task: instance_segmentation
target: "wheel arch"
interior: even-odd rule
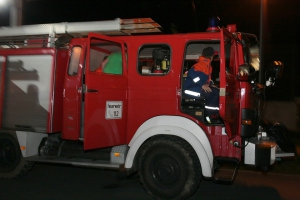
[[[197,155],[201,165],[202,171],[203,176],[208,177],[212,177],[213,173],[213,155],[211,146],[209,141],[205,133],[200,126],[191,120],[183,117],[177,116],[158,116],[148,120],[139,127],[129,144],[130,148],[127,155],[125,163],[125,168],[132,168],[135,161],[136,156],[140,148],[141,148],[145,141],[155,136],[162,135],[171,135],[179,137],[183,139],[190,144],[195,151]]]
[[[0,134],[9,134],[16,138],[17,139],[16,131],[8,130],[0,130]]]

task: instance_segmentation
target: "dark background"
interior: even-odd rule
[[[135,18],[150,17],[164,28],[161,30],[165,33],[172,33],[177,32],[181,33],[202,31],[206,30],[209,18],[213,16],[217,16],[221,19],[220,26],[225,26],[228,24],[237,24],[238,31],[256,34],[259,38],[260,34],[260,10],[261,0],[126,0],[74,0],[70,1],[54,0],[23,0],[23,8],[22,25],[33,24],[67,22],[75,22],[106,20],[111,20],[117,18]],[[290,100],[300,96],[300,66],[298,66],[300,61],[300,56],[298,55],[299,43],[298,35],[300,34],[300,0],[263,0],[266,4],[266,8],[264,18],[267,22],[264,28],[264,62],[266,67],[274,60],[281,60],[285,65],[284,74],[282,78],[277,82],[276,86],[267,90],[267,99],[272,100]],[[0,8],[0,26],[9,26],[9,14],[7,6]]]

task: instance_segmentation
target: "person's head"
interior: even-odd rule
[[[213,56],[217,54],[216,50],[215,52],[214,49],[211,47],[208,47],[204,48],[202,52],[202,56],[203,56],[210,59],[211,60],[213,60]]]

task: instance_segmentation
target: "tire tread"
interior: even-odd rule
[[[172,199],[180,200],[178,199],[185,199],[189,197],[196,192],[200,184],[202,174],[201,171],[201,167],[199,159],[191,145],[181,138],[173,136],[158,136],[160,137],[155,137],[148,141],[144,146],[142,150],[141,157],[139,165],[140,169],[141,169],[142,161],[145,154],[153,145],[160,144],[167,144],[180,149],[180,151],[184,153],[184,156],[191,158],[192,163],[195,174],[196,173],[188,187],[188,191],[182,191],[181,196]],[[162,199],[164,199],[159,197],[158,197],[149,190],[151,189],[148,188],[142,173],[141,174],[141,170],[139,170],[140,181],[144,187],[148,194],[155,198]],[[184,189],[187,190],[187,188]]]
[[[9,179],[17,178],[25,175],[33,168],[34,164],[34,162],[29,162],[24,159],[22,155],[21,150],[18,151],[21,151],[17,153],[19,153],[20,159],[18,164],[12,171],[8,172],[0,172],[0,178]],[[6,133],[1,133],[1,137],[9,139],[16,144],[15,145],[19,150],[19,145],[17,139],[12,134]]]

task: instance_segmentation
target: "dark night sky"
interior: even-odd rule
[[[192,0],[71,0],[24,0],[23,15],[23,24],[35,24],[64,22],[108,20],[119,18],[133,18],[150,17],[161,25],[165,33],[170,33],[170,28],[172,23],[176,25],[178,31],[182,33],[186,32],[205,31],[207,27],[208,18],[212,16],[219,16],[221,20],[221,26],[225,26],[233,23],[237,24],[238,31],[244,32],[253,33],[259,36],[260,10],[260,0],[194,0],[196,8],[196,13],[193,13],[192,4]],[[265,60],[269,62],[273,60],[282,60],[285,64],[284,76],[281,82],[284,83],[300,85],[299,77],[300,69],[299,65],[300,59],[298,55],[299,43],[298,35],[300,35],[300,0],[265,0],[267,3],[267,12],[268,26],[265,30],[266,53]],[[4,8],[0,8],[0,26],[8,26],[8,10]],[[298,86],[288,92],[287,96],[291,97],[300,96],[300,90]]]
[[[74,0],[70,1],[54,0],[24,0],[23,19],[23,24],[55,23],[60,22],[87,21],[103,20],[107,19],[126,18],[151,17],[167,30],[172,22],[178,26],[180,32],[189,32],[199,30],[205,30],[207,23],[209,17],[216,15],[220,17],[223,25],[231,23],[236,23],[241,31],[259,33],[260,0],[194,0],[196,8],[196,18],[193,13],[191,0]],[[267,4],[270,27],[276,29],[280,27],[289,28],[292,24],[300,30],[300,4],[299,0],[266,0]],[[0,26],[8,26],[8,11],[4,8],[0,8]],[[287,30],[279,32],[285,34]]]
[[[179,32],[186,32],[203,31],[206,29],[208,18],[212,16],[219,16],[221,19],[221,25],[236,23],[239,31],[253,33],[259,36],[260,10],[260,0],[194,0],[196,8],[196,14],[193,13],[192,4],[192,0],[74,0],[70,1],[54,0],[24,0],[23,15],[23,24],[30,24],[51,23],[64,22],[85,21],[108,20],[119,18],[127,18],[150,17],[160,24],[164,27],[164,32],[170,32],[170,27],[173,22],[177,27]],[[267,15],[269,23],[269,27],[268,38],[273,41],[279,41],[284,38],[289,42],[293,42],[300,33],[300,0],[265,0],[267,3]],[[8,26],[8,9],[0,8],[0,26]]]

